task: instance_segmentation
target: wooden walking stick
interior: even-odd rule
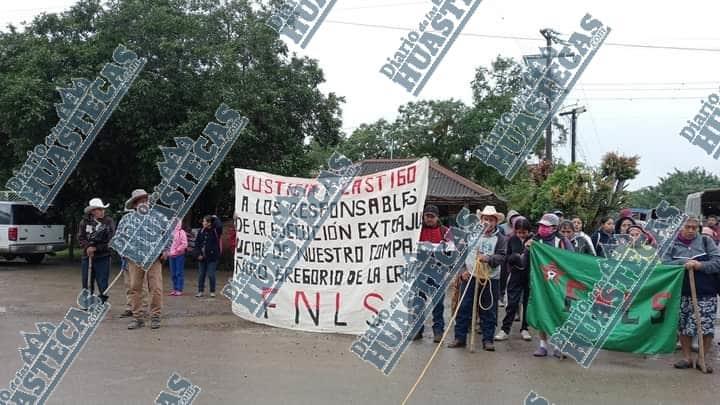
[[[475,282],[474,289],[472,311],[471,324],[469,348],[471,353],[475,353],[475,339],[477,332],[477,312],[478,306],[479,284],[477,271],[474,277]]]
[[[107,295],[107,294],[123,273],[123,271],[122,269],[110,284],[107,288],[102,294],[103,295]]]
[[[87,284],[88,290],[92,292],[93,290],[92,280],[91,276],[92,272],[92,256],[88,256],[88,267]]]
[[[697,297],[695,282],[694,270],[690,270],[688,275],[690,283],[691,295],[692,302],[697,331],[699,350],[699,358],[701,370],[703,373],[707,373],[707,369],[705,359],[704,347],[702,329],[702,323],[700,317],[700,312]]]

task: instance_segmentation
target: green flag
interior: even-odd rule
[[[530,250],[531,273],[530,278],[530,300],[528,306],[528,323],[539,330],[551,334],[567,319],[571,309],[579,300],[584,299],[591,293],[594,285],[601,277],[600,262],[612,260],[570,252],[552,247],[540,242],[535,242]],[[647,282],[636,295],[629,309],[622,315],[622,319],[611,333],[602,348],[609,350],[647,354],[664,353],[671,353],[675,350],[676,336],[679,318],[680,297],[684,272],[683,266],[657,265]],[[593,306],[609,305],[601,295],[595,298]],[[628,291],[622,291],[627,297]]]

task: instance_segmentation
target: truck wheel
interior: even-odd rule
[[[40,264],[43,260],[45,256],[45,254],[29,254],[31,255],[27,255],[24,257],[27,262],[31,264]]]

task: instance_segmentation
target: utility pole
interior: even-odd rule
[[[551,62],[552,57],[551,46],[553,41],[554,33],[552,29],[547,28],[539,31],[545,37],[546,41],[547,52],[546,69],[550,70],[549,69]],[[545,157],[548,162],[552,163],[552,116],[546,128],[545,145]],[[549,110],[552,108],[551,103],[549,97],[546,97],[546,102]]]
[[[559,114],[559,116],[571,115],[571,163],[576,163],[576,123],[578,115],[587,111],[584,106],[580,106],[568,111]]]
[[[395,144],[394,137],[390,137],[390,143],[389,147],[390,151],[390,158],[392,161],[393,157],[394,148]],[[385,142],[387,146],[387,138],[391,135],[395,134],[398,131],[391,131],[385,135]]]
[[[527,61],[533,59],[545,59],[546,66],[546,70],[549,74],[551,62],[553,58],[564,57],[573,57],[576,55],[572,52],[566,53],[555,53],[551,47],[553,43],[568,44],[568,42],[559,37],[560,33],[550,28],[540,29],[541,34],[546,40],[546,55],[527,55],[522,58],[528,63]],[[552,116],[546,128],[545,143],[545,159],[551,163],[552,163]],[[549,110],[552,109],[552,104],[549,96],[546,96],[546,103]]]

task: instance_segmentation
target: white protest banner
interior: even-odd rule
[[[235,278],[239,274],[262,278],[283,276],[285,284],[265,306],[264,316],[256,317],[244,306],[233,303],[232,309],[235,314],[245,319],[273,326],[307,331],[358,334],[363,333],[384,302],[393,297],[402,284],[406,255],[416,250],[422,224],[422,213],[427,190],[429,161],[425,158],[406,166],[354,178],[347,187],[340,200],[329,204],[301,201],[296,215],[312,224],[312,220],[329,210],[329,217],[320,225],[306,225],[302,223],[279,223],[276,217],[278,200],[286,197],[299,186],[311,193],[317,188],[317,179],[291,178],[243,169],[235,169],[236,195],[236,227]],[[250,257],[265,255],[266,242],[280,234],[299,243],[310,240],[296,263],[285,271],[254,264]],[[274,245],[273,252],[282,252],[282,246]],[[263,297],[272,292],[265,291]]]

